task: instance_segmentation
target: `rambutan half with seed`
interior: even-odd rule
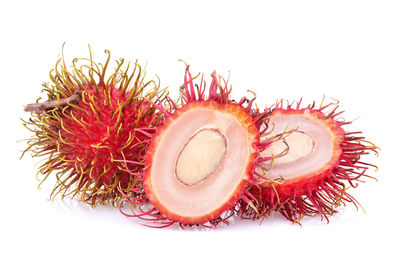
[[[247,217],[258,218],[270,215],[273,211],[278,211],[290,221],[298,222],[305,216],[321,215],[321,219],[325,219],[329,222],[328,216],[337,212],[335,208],[348,202],[359,205],[356,199],[348,193],[347,188],[356,186],[366,177],[372,177],[366,174],[368,169],[376,166],[360,161],[362,157],[372,152],[377,154],[377,147],[365,139],[360,132],[346,132],[343,127],[350,123],[339,117],[344,112],[337,112],[338,103],[334,102],[318,107],[314,104],[301,108],[301,101],[289,105],[280,100],[275,106],[270,117],[269,121],[262,134],[261,141],[271,146],[261,153],[261,162],[255,171],[258,183],[249,190],[255,199],[254,204],[257,210],[245,204],[243,213]]]
[[[67,195],[76,196],[93,207],[99,204],[115,203],[122,194],[118,189],[127,190],[133,188],[137,183],[131,173],[143,170],[143,156],[155,129],[162,120],[162,116],[155,106],[157,102],[156,98],[161,102],[165,89],[156,95],[153,81],[144,81],[145,73],[137,62],[124,64],[124,59],[117,60],[115,69],[108,75],[107,70],[109,66],[110,52],[106,50],[107,58],[105,63],[96,63],[91,59],[74,59],[70,71],[66,65],[63,57],[56,63],[55,67],[50,73],[51,84],[45,82],[43,91],[48,98],[45,102],[26,105],[25,111],[31,111],[31,118],[23,123],[34,134],[28,141],[29,147],[24,151],[30,151],[34,157],[45,157],[38,170],[38,175],[43,175],[41,182],[51,175],[55,175],[56,183],[51,196],[59,194],[63,197]],[[130,159],[129,163],[123,162]]]
[[[160,110],[166,118],[164,124],[160,126],[152,138],[151,144],[146,153],[145,160],[146,166],[143,174],[142,189],[132,189],[133,194],[143,191],[141,197],[129,195],[124,197],[132,209],[132,213],[125,213],[121,205],[121,212],[128,216],[138,217],[150,221],[149,226],[163,227],[178,223],[182,226],[187,225],[201,225],[209,227],[214,227],[221,222],[227,223],[226,219],[234,214],[239,200],[245,203],[250,200],[247,196],[246,188],[253,179],[252,175],[257,162],[257,153],[262,150],[259,141],[259,129],[267,115],[252,109],[252,101],[244,98],[238,103],[229,98],[231,90],[228,86],[227,81],[213,73],[212,80],[207,92],[205,83],[202,75],[199,87],[195,84],[187,66],[185,74],[184,83],[181,88],[181,98],[180,105],[168,98],[169,107]],[[152,206],[145,205],[149,201]]]

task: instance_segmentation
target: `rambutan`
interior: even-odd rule
[[[63,57],[58,60],[54,68],[50,72],[51,84],[45,82],[43,91],[48,98],[45,102],[27,105],[25,111],[31,111],[31,117],[23,124],[34,134],[28,141],[29,147],[24,151],[30,151],[33,157],[45,157],[38,170],[38,175],[42,175],[41,183],[51,175],[55,175],[56,181],[51,197],[61,194],[63,198],[67,195],[75,196],[94,207],[98,204],[115,203],[122,194],[118,189],[128,190],[136,186],[136,181],[131,173],[140,171],[144,168],[142,158],[153,134],[157,125],[162,121],[162,116],[155,106],[163,95],[165,90],[155,94],[156,89],[151,87],[157,84],[153,81],[145,81],[145,72],[137,62],[125,64],[123,58],[117,60],[115,70],[108,75],[107,71],[111,57],[110,52],[106,50],[107,58],[104,64],[94,62],[91,57],[87,59],[74,59],[70,70],[68,70]],[[130,159],[129,164],[123,162]]]
[[[364,161],[362,157],[372,152],[377,154],[377,147],[365,139],[360,132],[346,132],[343,127],[350,123],[339,117],[344,112],[337,112],[338,103],[331,103],[318,107],[314,104],[301,108],[301,101],[290,104],[281,100],[276,105],[261,112],[254,106],[253,101],[244,97],[238,102],[231,99],[231,88],[227,81],[213,72],[211,84],[207,87],[202,74],[199,86],[195,83],[187,65],[183,83],[180,89],[180,100],[174,101],[169,97],[166,90],[159,90],[159,84],[153,81],[144,81],[145,75],[138,63],[124,65],[124,59],[118,59],[116,69],[107,77],[107,70],[111,55],[106,50],[107,58],[104,64],[96,63],[91,59],[74,59],[70,71],[66,66],[63,56],[50,72],[51,83],[42,84],[48,101],[27,105],[24,110],[31,112],[31,117],[24,124],[33,134],[24,153],[30,151],[34,157],[45,157],[38,170],[41,183],[54,174],[56,181],[51,197],[58,195],[76,197],[94,207],[98,204],[119,204],[119,209],[124,215],[147,220],[149,226],[164,227],[177,223],[182,226],[202,225],[208,227],[215,227],[220,223],[228,223],[227,219],[238,212],[245,218],[257,219],[268,216],[277,211],[293,222],[298,222],[305,216],[319,215],[329,221],[328,216],[337,212],[337,207],[348,202],[358,206],[357,200],[348,193],[348,188],[357,186],[368,175],[367,171],[375,166]],[[131,210],[128,214],[123,205],[128,205]]]
[[[244,217],[258,218],[268,216],[276,210],[291,221],[298,222],[305,216],[320,215],[329,222],[328,216],[337,213],[336,208],[348,202],[358,206],[359,204],[355,198],[347,192],[349,187],[355,187],[367,177],[367,170],[376,166],[360,160],[364,156],[372,152],[377,154],[377,147],[365,139],[360,132],[346,132],[343,127],[351,123],[339,117],[344,112],[337,112],[339,102],[334,102],[318,107],[314,104],[301,108],[301,101],[286,105],[282,99],[274,106],[267,125],[261,136],[261,141],[271,146],[261,153],[260,163],[255,172],[258,183],[252,186],[249,191],[255,199],[253,201],[257,209],[244,205],[243,213]]]
[[[184,83],[181,88],[180,104],[168,98],[168,108],[159,110],[165,115],[165,122],[152,137],[151,144],[147,150],[145,157],[145,167],[142,180],[143,185],[132,189],[133,195],[125,194],[125,202],[121,204],[121,212],[128,216],[137,217],[150,221],[147,225],[163,227],[177,223],[182,226],[189,225],[201,225],[209,227],[214,227],[221,222],[227,223],[227,218],[235,214],[239,200],[245,203],[251,203],[247,193],[246,188],[253,179],[253,174],[257,161],[257,153],[262,151],[259,141],[259,130],[267,115],[251,109],[253,101],[244,98],[237,103],[229,98],[231,91],[227,81],[213,73],[212,80],[207,93],[202,74],[200,85],[195,84],[191,74],[188,65],[185,72]],[[125,213],[122,206],[127,203],[131,207],[132,213]],[[136,196],[138,192],[142,192],[142,196]],[[148,202],[152,203],[149,208]]]

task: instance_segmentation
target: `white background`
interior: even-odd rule
[[[2,125],[1,178],[0,263],[139,263],[228,263],[341,263],[360,262],[398,263],[399,237],[399,132],[400,42],[400,7],[397,1],[347,1],[115,1],[2,1],[0,5],[0,60]],[[49,80],[48,73],[60,55],[64,41],[67,61],[75,57],[88,57],[87,44],[91,45],[94,57],[98,61],[105,60],[104,49],[111,49],[114,60],[121,57],[146,63],[149,78],[159,74],[163,86],[170,86],[174,92],[183,81],[184,65],[177,60],[182,59],[191,64],[192,71],[209,73],[214,69],[226,77],[230,73],[235,99],[247,94],[248,89],[258,92],[257,104],[261,107],[271,104],[280,98],[297,99],[303,95],[306,102],[322,99],[323,95],[339,99],[346,118],[350,120],[358,118],[349,129],[363,131],[367,137],[381,147],[381,155],[370,160],[380,166],[379,172],[372,172],[380,181],[369,180],[351,192],[364,206],[366,214],[352,206],[345,207],[327,224],[318,218],[304,219],[302,227],[290,223],[278,216],[261,224],[236,219],[233,224],[210,231],[169,229],[160,230],[143,227],[119,214],[114,208],[99,207],[94,210],[69,199],[49,201],[48,196],[54,181],[50,180],[38,191],[35,175],[37,161],[28,156],[18,160],[25,143],[16,141],[29,137],[28,131],[23,128],[19,119],[28,117],[21,107],[39,97],[42,83]]]

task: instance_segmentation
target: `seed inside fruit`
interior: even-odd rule
[[[193,136],[185,145],[178,158],[176,166],[176,176],[181,182],[187,185],[194,185],[199,183],[212,174],[213,174],[218,167],[226,153],[226,139],[218,130],[212,129],[203,129]]]
[[[268,148],[263,152],[263,156],[278,156],[275,158],[273,160],[274,165],[285,164],[297,161],[307,156],[313,152],[315,145],[315,143],[311,136],[306,133],[302,131],[294,131],[286,137],[272,144],[270,148]]]

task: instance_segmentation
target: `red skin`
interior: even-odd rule
[[[79,102],[78,107],[65,112],[66,116],[63,119],[63,128],[59,125],[60,136],[63,140],[59,142],[62,150],[66,155],[66,160],[74,160],[68,165],[73,168],[76,166],[84,171],[91,170],[84,174],[84,178],[89,178],[101,185],[111,185],[116,181],[126,188],[130,181],[130,173],[120,170],[119,163],[113,160],[124,160],[122,159],[137,161],[140,153],[143,152],[143,146],[139,143],[145,141],[148,137],[134,129],[148,127],[154,117],[155,116],[149,115],[140,118],[137,123],[139,109],[147,109],[150,103],[144,102],[140,105],[130,104],[122,113],[123,122],[117,124],[117,117],[113,115],[117,107],[117,99],[124,103],[128,98],[128,93],[120,98],[120,89],[112,89],[111,96],[113,107],[103,105],[104,97],[102,86],[98,87],[100,91],[99,95],[95,94],[94,87],[88,86],[82,95],[85,99]],[[91,96],[95,99],[95,103],[100,109],[100,113],[94,114],[90,105],[94,103],[90,101],[89,96]],[[82,120],[83,125],[72,119],[72,115],[78,120]],[[95,148],[96,145],[104,146],[105,147]],[[103,174],[105,168],[109,171]],[[62,142],[68,142],[68,145]]]
[[[115,204],[122,195],[121,189],[125,190],[133,188],[136,183],[134,174],[143,169],[144,165],[142,158],[152,136],[162,118],[153,100],[155,93],[150,87],[151,81],[145,82],[145,76],[139,64],[135,63],[124,66],[124,59],[118,60],[116,69],[108,74],[107,68],[111,57],[110,52],[106,50],[107,57],[105,63],[96,63],[90,58],[73,59],[73,67],[67,67],[63,57],[57,61],[56,65],[50,72],[51,82],[45,83],[43,91],[47,97],[47,101],[28,105],[25,111],[32,111],[31,118],[23,124],[35,134],[28,142],[28,150],[32,152],[32,156],[45,158],[39,167],[39,174],[43,175],[42,182],[51,176],[55,175],[56,183],[51,194],[52,199],[59,193],[62,197],[69,196],[76,197],[94,207],[98,204]],[[157,98],[163,102],[164,94],[160,93]]]

